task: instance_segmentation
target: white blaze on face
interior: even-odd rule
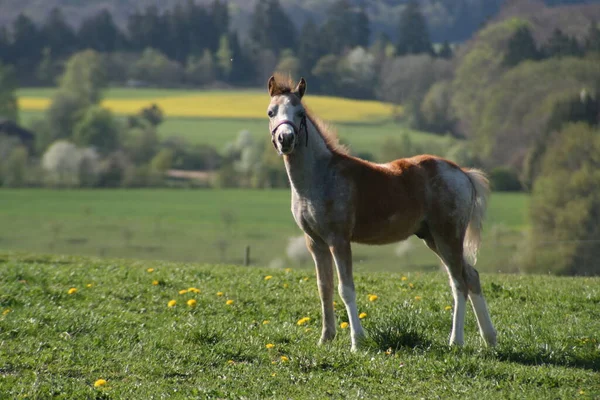
[[[277,127],[274,133],[275,144],[279,152],[283,154],[290,153],[293,149],[297,138],[294,136],[300,133],[295,131],[293,126],[288,123],[280,124],[284,121],[292,121],[297,128],[299,127],[300,119],[299,113],[303,111],[302,105],[295,95],[281,95],[273,98],[268,109],[273,114],[270,117],[270,123],[271,129]]]

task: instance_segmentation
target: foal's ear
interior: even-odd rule
[[[306,82],[304,78],[302,77],[301,76],[300,80],[295,88],[293,92],[301,99],[303,96],[306,90]]]
[[[270,96],[273,97],[275,90],[275,77],[273,76],[271,76],[268,81],[268,91]]]

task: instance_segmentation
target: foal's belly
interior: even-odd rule
[[[395,214],[387,218],[377,219],[373,218],[369,220],[361,221],[357,221],[352,237],[353,242],[376,245],[379,244],[387,244],[405,240],[416,232],[421,223],[421,218],[409,217]]]

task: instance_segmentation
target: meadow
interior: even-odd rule
[[[323,348],[316,345],[320,332],[320,309],[314,274],[304,270],[171,263],[167,262],[31,255],[2,252],[0,256],[0,398],[65,398],[128,399],[247,398],[334,399],[375,398],[548,399],[552,398],[589,399],[600,397],[600,278],[572,278],[485,274],[481,280],[499,336],[499,345],[493,349],[482,347],[472,312],[467,312],[466,343],[462,349],[447,347],[453,305],[446,277],[439,273],[356,273],[357,301],[369,339],[357,353],[350,353],[346,314],[338,297],[335,306],[339,326],[336,340]],[[375,294],[377,299],[370,302],[368,294]]]
[[[294,262],[285,257],[289,238],[302,235],[290,213],[290,190],[108,190],[3,189],[0,198],[0,249],[42,253],[81,254],[108,257],[153,259],[192,262],[242,264],[245,245],[251,246],[251,262],[255,265],[282,265],[296,267],[313,268],[310,262]],[[491,199],[478,266],[480,271],[518,271],[518,265],[513,258],[522,244],[527,226],[528,196],[523,194],[493,193]],[[375,270],[399,271],[439,269],[439,262],[418,239],[414,238],[402,245],[374,246],[358,245],[354,247],[355,268],[360,271]]]
[[[162,107],[165,112],[164,122],[157,128],[162,139],[175,136],[184,138],[193,144],[208,144],[221,151],[227,142],[233,141],[241,130],[249,130],[257,140],[268,139],[268,121],[266,115],[268,96],[266,92],[253,90],[239,91],[200,91],[176,89],[147,89],[111,88],[106,91],[104,105],[113,110],[120,117],[137,113],[140,109],[154,103]],[[423,145],[429,143],[437,147],[445,147],[453,141],[448,138],[410,129],[403,124],[392,121],[392,106],[374,101],[360,101],[322,96],[307,96],[306,101],[318,116],[332,123],[344,143],[348,144],[353,151],[379,153],[386,138],[393,137],[399,139],[404,133],[408,134],[413,142]],[[28,127],[34,119],[41,119],[56,89],[50,88],[27,88],[18,90],[21,123]]]

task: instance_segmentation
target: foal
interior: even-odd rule
[[[291,186],[291,207],[295,221],[305,233],[306,242],[315,263],[322,308],[322,332],[320,343],[332,340],[336,332],[333,302],[334,288],[333,261],[336,267],[338,278],[338,290],[347,310],[351,331],[352,350],[356,350],[365,335],[358,316],[352,270],[351,242],[370,244],[385,244],[404,240],[412,235],[418,236],[441,259],[449,274],[455,304],[450,344],[462,345],[464,340],[464,322],[467,296],[472,303],[481,335],[490,346],[496,344],[496,335],[481,290],[478,274],[473,265],[479,243],[488,192],[488,181],[481,171],[470,169],[462,169],[450,161],[428,155],[396,160],[385,164],[376,164],[348,155],[322,123],[307,111],[301,100],[306,90],[306,81],[302,78],[296,86],[290,80],[272,76],[268,82],[268,90],[271,97],[268,113],[273,145],[283,158]]]

